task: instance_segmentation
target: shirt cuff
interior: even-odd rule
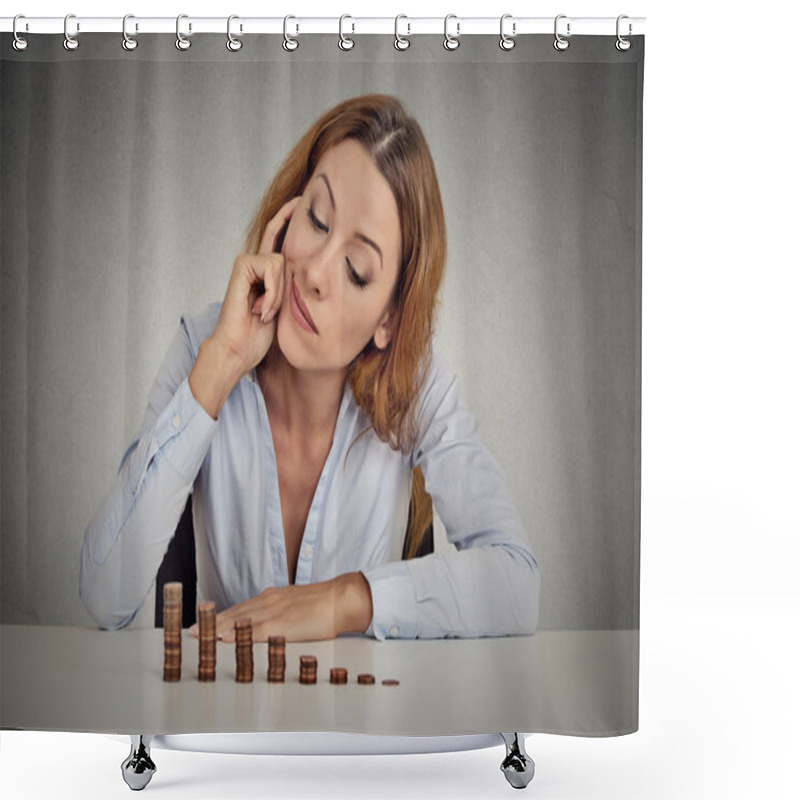
[[[403,562],[396,562],[379,565],[362,571],[370,586],[372,596],[373,616],[370,625],[365,633],[379,640],[390,638],[417,638],[419,627],[416,594],[412,577],[407,564]]]
[[[219,422],[210,417],[193,395],[187,378],[185,378],[157,422],[155,428],[156,447],[183,479],[188,482],[193,481],[200,469]]]

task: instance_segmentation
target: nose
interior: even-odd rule
[[[337,257],[336,249],[332,240],[328,240],[310,253],[301,266],[302,275],[306,291],[312,294],[318,299],[324,299],[330,294],[330,288],[334,279]]]

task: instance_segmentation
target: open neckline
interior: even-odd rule
[[[283,569],[281,577],[285,586],[310,584],[311,571],[321,520],[319,515],[314,513],[320,506],[329,481],[332,459],[335,451],[343,417],[351,399],[351,392],[349,384],[345,383],[330,446],[307,513],[299,548],[294,583],[290,582],[288,558],[283,517],[283,508],[278,474],[277,455],[265,397],[254,368],[252,376],[252,384],[258,395],[262,420],[266,427],[267,457],[273,461],[274,486],[266,486],[267,497],[273,496],[277,505],[275,518],[272,523],[280,528],[271,539],[272,547],[278,546]],[[305,579],[297,582],[304,553],[312,552],[312,565],[303,570]]]

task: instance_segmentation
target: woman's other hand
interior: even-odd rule
[[[287,641],[310,641],[331,639],[344,632],[366,632],[372,619],[372,600],[369,585],[362,573],[347,573],[331,580],[314,584],[269,588],[252,598],[217,614],[216,621],[217,636],[225,642],[235,642],[234,622],[239,618],[251,618],[254,641],[264,642],[272,635],[284,635]],[[189,629],[195,637],[200,635],[196,624]]]
[[[189,377],[189,384],[195,398],[210,416],[216,419],[229,393],[239,380],[259,363],[267,352],[275,336],[276,320],[283,296],[284,280],[284,256],[274,251],[277,236],[290,219],[299,200],[299,196],[287,202],[267,224],[258,253],[241,253],[236,257],[216,327],[211,337],[202,343],[195,364]]]

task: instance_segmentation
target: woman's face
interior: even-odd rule
[[[277,335],[280,349],[289,362],[298,369],[329,370],[347,368],[373,337],[377,347],[384,348],[389,344],[394,322],[390,304],[399,274],[401,247],[401,234],[398,210],[391,188],[361,144],[349,138],[329,149],[321,159],[292,215],[282,248],[285,259],[284,295],[277,323]]]

